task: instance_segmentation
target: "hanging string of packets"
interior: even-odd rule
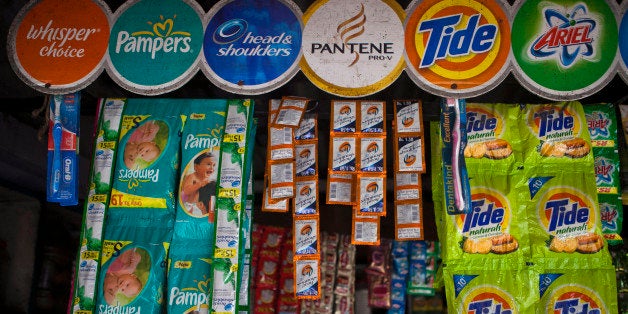
[[[397,100],[393,102],[395,111],[393,123],[394,142],[396,154],[394,160],[395,174],[394,178],[395,234],[395,239],[400,241],[415,240],[420,240],[424,239],[422,212],[422,183],[421,176],[425,171],[424,144],[424,133],[421,102],[416,100],[409,100],[403,101]]]

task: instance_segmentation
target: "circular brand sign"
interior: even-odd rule
[[[127,2],[119,8],[115,15],[115,21],[109,41],[109,62],[106,68],[114,81],[124,88],[139,94],[150,95],[156,95],[171,91],[181,86],[191,79],[198,69],[198,61],[202,47],[203,26],[201,18],[203,10],[195,1],[187,0],[178,1],[166,0],[142,0]]]
[[[301,57],[302,14],[298,6],[288,0],[270,0],[264,1],[242,0],[224,0],[213,6],[206,16],[206,26],[203,46],[204,56],[201,69],[210,80],[220,88],[230,92],[242,94],[261,94],[274,90],[289,81],[298,71],[298,63]]]
[[[551,100],[572,100],[582,98],[592,94],[599,90],[612,79],[616,69],[618,35],[616,18],[608,2],[604,1],[560,0],[530,0],[520,2],[512,28],[512,48],[515,61],[515,75],[521,84],[531,91]]]
[[[111,13],[104,3],[99,1],[81,0],[71,0],[63,1],[45,0],[30,2],[20,11],[14,20],[9,33],[8,44],[8,53],[11,64],[17,75],[27,84],[33,88],[44,93],[63,94],[80,90],[95,80],[102,71],[109,35],[109,17]]]
[[[415,0],[408,8],[409,14],[405,22],[405,43],[408,74],[417,85],[430,92],[445,97],[470,97],[479,95],[497,86],[509,72],[510,64],[510,32],[509,19],[503,8],[501,1],[483,0],[429,0],[425,1]]]
[[[624,81],[628,83],[628,13],[628,1],[624,1],[621,8],[620,12],[623,14],[621,19],[619,31],[619,48],[621,59],[621,67],[619,73],[624,80]]]
[[[319,0],[312,5],[304,15],[303,48],[303,58],[301,62],[301,68],[305,75],[319,88],[334,95],[353,97],[370,95],[385,88],[397,79],[404,67],[403,50],[403,28],[404,10],[393,0],[367,0],[363,1],[331,0]]]

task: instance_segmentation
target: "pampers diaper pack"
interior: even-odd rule
[[[160,99],[128,99],[123,115],[121,127],[113,186],[110,205],[111,211],[131,209],[151,208],[174,214],[175,204],[175,181],[177,177],[180,135],[183,123],[180,104],[176,100]]]
[[[165,216],[159,217],[145,211],[138,211],[131,214],[110,213],[107,223],[105,238],[102,251],[101,270],[99,275],[96,308],[96,313],[160,313],[162,308],[164,294],[163,285],[165,278],[167,263],[166,259],[170,241],[172,220]]]
[[[218,167],[220,159],[220,147],[225,122],[226,100],[190,100],[186,107],[186,123],[183,130],[181,145],[181,163],[176,206],[176,217],[169,261],[167,287],[167,305],[168,313],[188,313],[191,311],[208,312],[211,302],[211,270],[213,250],[214,224],[214,211],[216,200],[216,186]]]

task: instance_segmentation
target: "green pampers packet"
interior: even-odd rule
[[[614,148],[609,148],[593,147],[594,163],[594,167],[596,178],[597,194],[617,194],[621,193],[620,180],[620,163],[618,151]]]
[[[602,228],[603,234],[609,245],[619,245],[623,243],[623,239],[620,235],[622,230],[623,218],[623,210],[621,198],[620,194],[598,194],[598,203],[600,208]]]
[[[538,283],[537,295],[539,299],[536,303],[536,313],[585,313],[614,314],[618,313],[618,307],[615,268],[611,265],[588,268],[583,268],[578,264],[571,264],[567,268],[557,267],[549,264],[535,264],[532,270],[534,281]]]
[[[225,122],[226,100],[191,100],[185,109],[187,118],[183,131],[181,142],[181,166],[179,178],[176,217],[173,238],[180,241],[172,241],[181,245],[186,245],[186,239],[193,243],[201,239],[212,244],[214,233],[213,227],[214,219],[214,210],[216,198],[216,184],[220,152],[220,146]]]
[[[520,196],[528,214],[528,224],[533,262],[548,258],[559,260],[568,264],[577,261],[591,265],[610,265],[610,257],[601,230],[600,211],[597,202],[597,195],[590,171],[586,169],[573,169],[569,171],[557,167],[553,172],[547,170],[540,175],[534,169],[526,170],[526,180],[520,187]]]
[[[594,147],[618,148],[618,121],[616,113],[616,107],[612,104],[596,104],[594,105],[584,105],[583,107],[585,114],[592,145]]]
[[[251,149],[247,151],[247,164],[249,165],[248,170],[246,194],[245,209],[241,231],[241,237],[243,245],[241,243],[241,255],[240,266],[238,270],[239,286],[240,288],[238,298],[238,312],[242,312],[246,313],[250,312],[251,306],[250,302],[251,298],[250,282],[251,272],[252,246],[251,240],[253,208],[254,204],[253,179],[253,150]],[[253,119],[252,131],[250,137],[254,139],[257,129],[257,120]]]
[[[103,99],[99,104],[101,108],[94,148],[93,162],[89,180],[89,189],[87,199],[85,203],[80,241],[81,245],[77,258],[75,275],[72,313],[93,313],[95,299],[101,248],[102,248],[103,223],[106,215],[111,182],[111,175],[114,170],[114,164],[120,121],[125,102],[123,99]]]
[[[485,171],[491,171],[497,168],[507,170],[513,169],[519,166],[523,163],[523,148],[519,128],[519,123],[522,114],[518,105],[512,104],[489,104],[467,103],[467,123],[466,127],[467,137],[467,144],[465,148],[464,155],[467,166],[475,166]]]
[[[108,216],[104,242],[102,251],[101,270],[99,276],[96,309],[97,313],[161,313],[163,304],[163,293],[167,263],[166,261],[171,235],[172,218],[166,215],[162,216],[155,215],[149,211],[123,212],[110,212]]]
[[[450,215],[445,219],[448,244],[442,249],[447,252],[447,262],[462,260],[468,265],[476,264],[481,265],[488,259],[509,260],[503,265],[507,268],[513,265],[523,266],[530,256],[528,233],[525,209],[519,202],[517,185],[523,176],[505,171],[501,172],[497,168],[492,172],[481,171],[474,165],[468,165],[471,191],[471,210],[470,214]]]
[[[200,239],[193,243],[177,244],[175,239],[172,244],[169,254],[168,280],[167,308],[167,313],[194,313],[209,312],[211,297],[211,265],[212,261],[211,256],[211,246],[207,239]]]
[[[538,299],[536,292],[538,283],[535,278],[531,277],[527,268],[501,269],[497,260],[488,260],[486,265],[481,268],[468,268],[464,263],[454,264],[447,264],[443,269],[448,307],[449,313],[497,313],[504,314],[527,313],[543,313],[534,311],[535,304]]]
[[[525,167],[544,167],[565,166],[569,168],[577,168],[585,164],[593,164],[590,139],[585,116],[581,104],[576,101],[537,105],[525,105],[520,122],[520,132],[525,145],[523,146]]]
[[[183,101],[164,99],[128,99],[123,115],[116,164],[116,169],[110,203],[111,210],[134,208],[147,208],[160,209],[171,214],[175,213],[175,181],[177,177],[180,136],[183,123],[180,105]]]

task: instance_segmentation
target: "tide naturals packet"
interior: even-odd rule
[[[570,167],[578,167],[583,164],[593,164],[593,156],[591,149],[591,144],[585,115],[581,104],[576,101],[536,105],[526,105],[523,111],[519,129],[521,136],[525,141],[524,150],[524,166],[547,167],[552,167],[556,165],[564,165]]]
[[[484,268],[469,268],[463,263],[448,263],[443,269],[445,283],[447,304],[450,313],[499,313],[503,314],[526,313],[556,313],[552,311],[545,311],[535,312],[534,308],[538,303],[538,297],[534,292],[538,291],[538,280],[531,278],[530,272],[522,269],[496,269],[489,260]],[[568,312],[555,312],[559,314]]]
[[[382,134],[386,133],[386,102],[382,101],[359,101],[359,109],[360,113],[358,123],[357,131],[364,133],[371,133]]]
[[[470,212],[456,215],[445,215],[445,221],[446,233],[448,237],[443,249],[443,260],[454,261],[464,260],[467,265],[482,265],[488,260],[507,261],[513,265],[521,266],[530,259],[529,245],[526,212],[519,198],[518,184],[521,180],[521,176],[506,171],[482,172],[470,166],[469,170],[470,194]]]
[[[355,205],[356,200],[354,187],[356,178],[356,174],[349,174],[329,172],[327,180],[326,204]]]
[[[464,156],[467,165],[484,166],[483,170],[490,171],[496,167],[511,169],[522,164],[523,160],[522,142],[519,129],[520,127],[519,122],[522,118],[522,114],[519,105],[511,104],[501,104],[467,103],[466,108],[466,116],[467,120],[466,127],[467,144],[464,150]]]
[[[357,125],[359,118],[358,101],[347,101],[333,100],[331,104],[331,131],[334,133],[354,133],[358,132]]]
[[[394,132],[397,136],[414,135],[422,135],[424,131],[423,129],[422,112],[422,105],[420,100],[394,100],[394,124],[393,128]]]
[[[591,174],[585,169],[567,171],[563,169],[557,169],[553,172],[537,173],[532,169],[527,171],[525,182],[521,193],[522,203],[528,215],[528,225],[532,258],[533,262],[540,259],[553,258],[564,261],[573,261],[577,260],[604,265],[610,263],[610,256],[601,229],[600,213],[595,185],[591,180]]]
[[[299,127],[302,118],[310,100],[305,98],[286,96],[287,97],[282,97],[277,113],[273,121],[273,125],[280,127],[289,127],[295,129]]]
[[[175,182],[178,175],[180,137],[183,124],[183,120],[176,100],[162,99],[128,99],[123,113],[116,164],[116,168],[111,195],[110,210],[116,211],[128,208],[151,208],[174,214],[175,210]]]
[[[386,150],[385,145],[386,139],[386,135],[368,135],[362,134],[359,138],[359,154],[358,158],[359,171],[363,173],[386,173]]]
[[[570,264],[568,268],[558,267],[549,263],[535,264],[533,268],[534,278],[529,278],[534,282],[538,282],[537,299],[534,309],[534,313],[618,313],[618,306],[615,270],[613,266],[602,266],[582,267],[584,264]]]
[[[357,189],[357,215],[380,216],[386,216],[386,174],[381,174],[359,173],[357,176],[357,181],[356,185]]]

